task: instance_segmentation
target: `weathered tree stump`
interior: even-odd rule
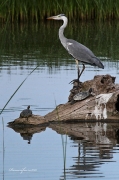
[[[31,125],[39,125],[45,123],[58,121],[58,122],[62,121],[66,121],[87,120],[98,120],[105,119],[112,120],[119,119],[119,84],[115,84],[115,78],[110,75],[98,75],[94,77],[94,79],[86,81],[82,83],[78,86],[78,88],[76,83],[73,84],[73,88],[70,92],[70,94],[68,98],[68,102],[65,104],[58,105],[53,111],[47,114],[43,117],[37,115],[37,116],[34,115],[28,118],[28,122],[26,118],[19,118],[8,124],[13,126],[18,124]],[[95,96],[91,96],[81,101],[77,101],[73,104],[71,104],[71,102],[73,98],[73,96],[79,92],[88,91],[92,87],[94,94],[95,92]]]

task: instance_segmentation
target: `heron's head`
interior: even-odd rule
[[[64,20],[64,16],[66,18],[65,14],[58,14],[60,15],[48,17],[47,19],[62,20]]]

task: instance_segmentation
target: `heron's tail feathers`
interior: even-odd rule
[[[98,66],[100,68],[104,69],[104,65],[102,63],[99,58],[95,57],[96,61],[94,61],[96,66]]]

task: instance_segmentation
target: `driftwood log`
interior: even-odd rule
[[[8,123],[10,125],[8,126],[24,125],[39,126],[37,125],[45,124],[51,122],[58,122],[62,121],[63,122],[70,121],[83,120],[87,121],[94,120],[119,120],[119,84],[115,84],[115,79],[117,78],[110,76],[112,75],[98,75],[94,77],[94,79],[86,81],[77,86],[76,81],[74,84],[73,82],[73,87],[70,91],[69,97],[68,98],[68,102],[65,104],[58,105],[53,111],[47,114],[43,117],[39,115],[40,116],[32,115],[27,121],[27,118],[18,118],[13,121]],[[91,96],[81,101],[76,101],[76,102],[72,104],[71,102],[73,98],[73,96],[79,92],[83,92],[88,90],[92,88],[95,95],[96,96]]]
[[[99,76],[95,76],[93,80],[85,81],[83,84],[82,82],[80,86],[77,90],[77,86],[76,88],[75,84],[69,96],[69,102],[65,103],[67,104],[62,104],[56,107],[57,108],[53,111],[44,116],[46,120],[51,121],[58,121],[77,120],[92,120],[111,119],[119,119],[119,84],[115,84],[115,77],[109,76],[111,75],[105,75],[101,76],[97,75]],[[73,96],[80,91],[85,91],[89,89],[92,88],[94,93],[95,93],[95,96],[91,96],[86,99],[85,99],[82,101],[76,101],[76,103],[72,104],[70,103],[72,99]]]

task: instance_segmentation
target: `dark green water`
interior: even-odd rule
[[[28,78],[13,97],[3,112],[0,117],[0,141],[3,142],[3,134],[2,117],[4,121],[4,151],[3,148],[3,143],[0,144],[0,179],[8,180],[19,179],[42,179],[46,180],[67,179],[81,179],[85,178],[90,179],[118,179],[119,175],[118,171],[119,163],[118,157],[119,147],[118,139],[115,135],[115,129],[118,128],[118,124],[98,123],[90,124],[80,123],[75,126],[81,126],[78,137],[70,136],[67,135],[66,152],[66,165],[64,170],[63,145],[66,141],[66,136],[61,136],[53,126],[43,127],[35,132],[35,134],[28,134],[28,130],[20,132],[7,127],[6,128],[7,122],[12,121],[19,116],[20,112],[30,104],[33,114],[44,115],[53,110],[56,105],[67,102],[70,89],[73,87],[69,83],[72,79],[76,78],[77,72],[75,62],[62,46],[58,38],[58,29],[62,22],[48,22],[50,21],[38,25],[34,24],[8,25],[9,26],[1,25],[0,34],[1,43],[0,44],[0,109],[2,109],[8,100],[28,74],[38,65],[38,67]],[[81,78],[81,81],[85,81],[94,77],[94,75],[103,74],[111,74],[112,76],[116,76],[116,83],[119,83],[119,79],[118,75],[119,71],[119,23],[117,22],[96,23],[89,22],[87,23],[70,23],[65,32],[65,36],[76,40],[82,43],[88,47],[99,57],[105,66],[104,70],[87,65],[86,69]],[[26,143],[30,140],[30,144]],[[20,172],[24,169],[24,172]]]
[[[42,57],[41,65],[43,65],[44,61],[47,62],[49,67],[54,63],[54,58],[56,58],[55,63],[59,63],[59,65],[72,63],[73,65],[75,61],[69,61],[70,57],[61,45],[58,36],[58,29],[62,22],[47,21],[46,23],[41,22],[39,25],[35,24],[7,25],[2,25],[1,29],[0,38],[1,39],[0,50],[1,56],[0,63],[7,59],[4,58],[5,54],[8,55],[7,60],[12,60],[12,56],[19,59],[21,63],[25,60],[30,61],[35,56],[37,64]],[[112,22],[100,23],[83,22],[85,23],[79,22],[69,24],[65,31],[65,35],[67,38],[71,38],[76,40],[90,48],[96,55],[103,58],[104,57],[110,58],[114,61],[119,59],[118,50],[118,43],[117,39],[119,38],[119,23],[116,21]],[[27,55],[27,57],[24,56]]]

